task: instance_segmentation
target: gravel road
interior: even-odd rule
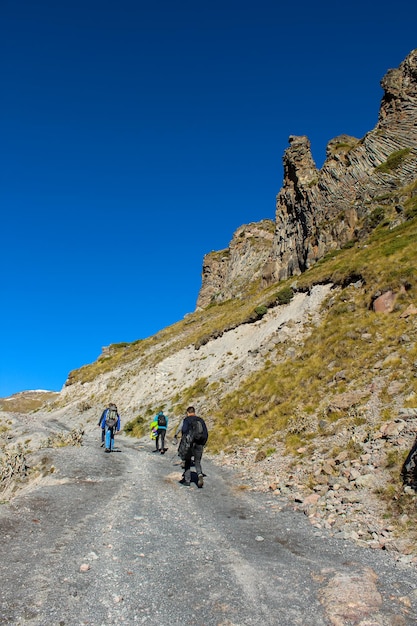
[[[277,498],[243,489],[234,474],[202,458],[206,476],[204,488],[180,486],[181,473],[175,448],[171,447],[164,456],[152,453],[154,443],[118,436],[115,453],[105,454],[99,446],[99,433],[87,434],[83,446],[45,450],[57,470],[0,508],[1,550],[0,623],[61,626],[84,625],[142,624],[176,626],[320,626],[325,625],[406,626],[417,623],[417,574],[414,567],[397,564],[388,553],[360,548],[311,526],[305,516]]]

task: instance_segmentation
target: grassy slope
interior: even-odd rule
[[[70,374],[70,382],[91,380],[101,373],[131,362],[139,355],[146,355],[146,364],[151,365],[187,345],[198,343],[213,334],[253,319],[254,311],[271,306],[277,299],[277,293],[285,292],[290,285],[299,290],[307,290],[318,283],[332,283],[338,287],[326,305],[320,324],[303,344],[294,346],[297,355],[289,360],[286,356],[287,344],[278,346],[275,354],[266,362],[263,370],[243,380],[239,390],[226,396],[200,381],[198,388],[180,390],[185,403],[190,397],[210,400],[210,396],[216,395],[215,427],[209,441],[213,452],[260,437],[266,446],[278,438],[286,443],[288,450],[295,450],[305,435],[305,428],[296,425],[309,422],[309,439],[319,434],[319,423],[323,415],[328,416],[333,396],[356,390],[362,393],[364,405],[367,399],[367,392],[377,373],[383,378],[386,389],[394,381],[403,384],[404,391],[400,399],[382,391],[380,399],[380,421],[393,418],[399,401],[405,406],[417,405],[417,379],[414,375],[417,361],[416,316],[404,318],[399,316],[411,302],[417,304],[417,210],[416,183],[402,192],[408,198],[404,203],[407,220],[394,228],[396,214],[394,206],[375,207],[363,227],[370,233],[345,249],[333,252],[305,273],[262,291],[257,284],[252,285],[244,300],[224,302],[196,312],[152,337],[129,344],[117,344],[110,347],[109,354]],[[398,294],[394,311],[389,314],[374,314],[371,301],[380,293],[390,289]],[[174,406],[179,404],[180,397],[170,399]],[[341,415],[332,415],[332,419],[342,419]],[[360,405],[355,412],[360,413]]]
[[[340,287],[328,303],[320,324],[303,346],[295,346],[298,355],[289,361],[283,352],[288,346],[278,347],[275,357],[266,362],[264,370],[242,382],[240,389],[220,400],[215,418],[219,420],[218,440],[214,434],[211,444],[214,451],[220,449],[220,441],[225,444],[285,431],[294,414],[295,407],[304,414],[318,414],[325,409],[321,400],[325,394],[337,394],[349,389],[362,388],[372,381],[375,363],[395,353],[390,373],[385,372],[387,379],[405,380],[410,391],[412,404],[417,381],[410,376],[416,356],[415,318],[399,318],[400,313],[412,302],[417,303],[417,217],[392,229],[388,220],[372,231],[369,237],[351,247],[334,252],[301,276],[260,291],[258,284],[241,302],[229,301],[194,313],[150,338],[127,344],[116,344],[111,347],[109,355],[100,357],[97,361],[71,373],[70,382],[87,381],[106,371],[110,371],[142,354],[149,366],[188,345],[198,343],[213,334],[252,319],[256,310],[266,308],[276,301],[276,295],[286,291],[291,284],[295,289],[306,290],[319,283],[332,283]],[[388,315],[373,313],[371,305],[376,294],[390,289],[398,293],[395,311]],[[239,416],[240,429],[235,422],[231,431],[223,415]],[[200,384],[199,396],[210,395],[215,390]],[[344,370],[344,376],[335,386],[334,377],[337,370]],[[184,390],[181,395],[195,397],[196,390]],[[388,419],[390,403],[388,399],[384,417]],[[409,339],[404,342],[400,339],[405,333]],[[179,400],[171,398],[175,405]],[[351,287],[359,282],[361,286]]]
[[[393,380],[403,382],[407,391],[403,406],[417,406],[417,378],[413,376],[417,361],[417,317],[400,318],[400,314],[412,303],[417,304],[417,219],[415,218],[391,230],[388,223],[379,225],[366,240],[351,248],[334,252],[296,280],[289,280],[300,289],[307,289],[318,283],[332,282],[340,287],[328,301],[320,324],[302,346],[297,346],[296,358],[283,360],[278,353],[276,360],[267,362],[264,369],[244,381],[238,392],[230,394],[220,404],[217,418],[220,426],[212,438],[212,447],[219,450],[221,441],[235,444],[250,437],[282,436],[293,447],[297,445],[297,437],[287,437],[293,420],[301,414],[307,416],[315,415],[317,419],[327,411],[332,395],[365,388],[371,384],[375,374],[374,366],[384,361],[383,375],[387,387]],[[394,311],[389,314],[375,314],[371,307],[374,296],[389,289],[398,294]],[[386,395],[381,419],[393,418],[391,397]],[[232,430],[227,420],[221,418],[225,415],[232,415],[234,423]],[[337,372],[344,372],[337,383],[334,378]]]

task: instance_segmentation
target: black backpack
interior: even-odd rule
[[[107,413],[105,423],[108,428],[114,428],[116,425],[118,421],[118,416],[117,409],[114,407],[109,407],[107,411]]]
[[[208,439],[208,433],[206,425],[203,419],[199,417],[196,417],[191,420],[189,429],[185,435],[183,433],[178,450],[178,456],[183,460],[189,458],[192,452],[192,448],[194,444],[201,445],[205,445]]]
[[[163,413],[159,413],[161,414],[158,414],[158,420],[157,418],[158,423],[158,427],[166,427],[167,425],[167,421],[166,417]]]
[[[404,485],[409,486],[416,490],[417,488],[417,438],[416,438],[413,445],[404,462],[401,471],[401,473]]]
[[[201,445],[205,445],[208,439],[208,431],[204,420],[200,417],[196,417],[191,423],[191,428],[193,435],[193,443]]]

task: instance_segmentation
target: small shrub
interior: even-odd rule
[[[261,461],[264,460],[267,456],[266,451],[264,450],[260,450],[256,453],[255,457],[255,461],[256,463]]]
[[[288,286],[280,290],[276,295],[276,301],[277,301],[279,305],[288,304],[292,299],[294,295],[292,288]]]
[[[379,206],[374,209],[371,213],[369,217],[369,221],[370,225],[371,228],[375,228],[376,226],[382,222],[385,216],[385,211],[384,207]]]
[[[285,442],[288,452],[293,452],[298,448],[302,446],[303,442],[303,441],[299,435],[294,433],[295,434],[288,434],[286,437]]]
[[[405,203],[405,215],[406,219],[410,220],[417,216],[417,196],[413,197]]]
[[[268,311],[268,308],[264,305],[260,305],[255,308],[254,311],[255,314],[257,319],[261,319]]]
[[[403,461],[402,456],[399,452],[398,450],[389,450],[386,456],[386,462],[385,464],[386,468],[393,468],[401,465]]]
[[[147,431],[146,425],[146,421],[147,421],[144,417],[140,415],[126,423],[123,429],[126,434],[135,437],[140,438],[144,436],[146,429]]]

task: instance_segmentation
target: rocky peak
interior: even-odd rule
[[[399,209],[395,218],[401,220],[400,198],[395,198],[395,191],[415,181],[417,160],[417,50],[413,50],[398,69],[389,70],[381,82],[385,92],[381,104],[378,125],[361,140],[345,135],[334,138],[327,145],[326,160],[321,170],[316,169],[310,150],[310,143],[306,137],[290,137],[290,146],[284,153],[284,185],[277,197],[276,212],[276,230],[270,258],[265,268],[264,277],[273,281],[287,278],[305,271],[332,249],[338,248],[354,238],[359,238],[365,220],[375,208],[375,200],[386,195],[386,205],[398,201]]]
[[[265,230],[266,221],[260,224],[256,235],[256,225],[251,224],[246,237],[242,237],[242,229],[246,232],[246,225],[237,230],[228,249],[205,256],[201,289],[196,306],[205,307],[213,300],[221,300],[242,295],[247,287],[259,279],[262,286],[302,273],[333,249],[338,249],[350,241],[361,238],[375,224],[371,214],[377,209],[380,215],[396,224],[405,219],[403,188],[415,181],[417,168],[417,50],[413,50],[398,68],[389,70],[380,83],[384,91],[376,127],[360,139],[344,134],[329,140],[326,150],[326,160],[321,170],[317,169],[311,153],[310,140],[305,136],[289,136],[289,146],[283,155],[284,181],[276,201],[275,231],[272,239],[270,223]],[[252,244],[261,240],[263,245]]]
[[[416,104],[417,96],[417,50],[413,50],[397,69],[390,69],[381,81],[381,85],[385,92],[382,100],[378,124],[378,128],[383,128],[393,124],[399,123],[403,125],[404,119],[410,115],[413,116],[413,108]]]
[[[317,170],[316,165],[312,157],[309,138],[305,136],[290,136],[289,139],[290,148],[285,152],[284,159],[284,179],[290,181],[294,186],[299,181],[306,187],[317,181]]]

